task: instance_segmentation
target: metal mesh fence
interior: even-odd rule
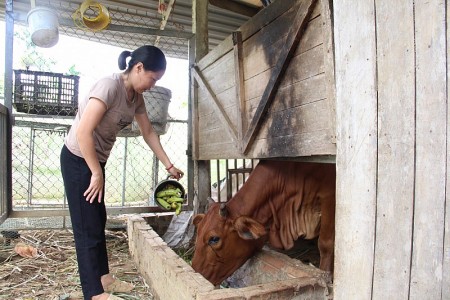
[[[61,149],[68,127],[60,124],[37,122],[19,122],[13,129],[13,139],[12,143],[13,155],[12,161],[13,169],[13,205],[14,209],[35,208],[66,208],[66,204],[59,160]],[[141,136],[124,136],[118,138],[106,166],[105,201],[107,206],[123,207],[132,206],[155,205],[152,197],[154,188],[158,182],[166,179],[167,173],[163,165],[158,163],[158,161],[146,144]],[[168,124],[168,132],[161,137],[161,141],[170,157],[174,158],[173,163],[186,171],[187,165],[186,155],[180,155],[180,149],[187,149],[187,129],[186,122],[175,121]],[[188,185],[186,176],[179,182],[184,186]]]
[[[188,106],[188,65],[187,61],[188,45],[186,38],[179,29],[185,25],[166,22],[167,35],[159,36],[154,34],[161,26],[161,16],[157,12],[157,0],[153,11],[140,11],[108,6],[112,21],[108,30],[93,32],[74,26],[72,15],[79,5],[71,2],[39,1],[39,5],[49,6],[57,11],[60,19],[60,35],[58,45],[48,49],[36,47],[30,40],[30,33],[21,20],[17,20],[14,26],[14,56],[13,111],[15,119],[12,138],[12,172],[13,210],[56,209],[67,209],[59,161],[62,144],[76,113],[78,99],[85,96],[91,85],[101,77],[119,72],[117,65],[117,58],[121,51],[134,49],[145,44],[158,45],[168,57],[168,68],[161,84],[171,90],[170,105],[157,116],[163,122],[155,122],[154,127],[160,135],[161,143],[174,164],[187,173],[188,162],[186,154],[188,138],[187,112]],[[146,144],[135,123],[122,131],[116,142],[106,166],[105,200],[107,207],[119,207],[154,206],[153,190],[157,183],[167,178],[167,173]],[[60,218],[46,219],[42,228],[56,228],[61,226]],[[154,112],[155,97],[146,102],[147,110]],[[188,187],[186,175],[180,182],[183,186]],[[70,100],[61,105],[61,98]],[[11,226],[6,222],[0,228]],[[63,216],[62,227],[67,223]]]

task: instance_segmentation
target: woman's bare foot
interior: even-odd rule
[[[110,295],[111,294],[103,293],[92,297],[92,300],[108,300],[109,297]]]

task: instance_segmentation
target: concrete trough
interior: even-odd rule
[[[149,224],[149,222],[140,216],[131,216],[128,220],[127,228],[128,232],[130,253],[140,273],[149,285],[155,298],[165,300],[178,299],[214,300],[225,299],[230,300],[257,299],[261,300],[276,299],[330,299],[327,284],[329,280],[328,275],[314,267],[306,265],[285,255],[268,249],[264,249],[233,274],[229,281],[233,287],[217,289],[201,275],[195,272],[190,265],[175,253]]]

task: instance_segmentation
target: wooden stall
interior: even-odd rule
[[[194,117],[194,153],[196,159],[237,158],[264,158],[279,157],[297,159],[312,155],[335,155],[337,172],[336,236],[334,284],[334,299],[450,299],[450,84],[450,5],[447,0],[413,1],[364,0],[358,1],[332,0],[278,0],[262,11],[205,57],[194,68],[193,73],[200,90]]]
[[[245,24],[199,61],[192,71],[200,90],[194,106],[193,129],[194,140],[193,145],[194,158],[203,160],[217,158],[247,158],[292,157],[316,155],[334,155],[336,151],[335,142],[335,122],[334,75],[330,10],[328,1],[309,0],[305,1],[285,0],[276,1]]]

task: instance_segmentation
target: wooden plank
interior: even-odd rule
[[[282,136],[272,137],[265,139],[260,139],[255,141],[255,146],[249,153],[253,154],[249,157],[259,157],[261,152],[262,157],[294,157],[318,155],[334,155],[336,152],[334,145],[330,144],[327,130],[318,130],[313,132],[306,132],[300,133],[290,136]],[[291,147],[296,150],[290,149]],[[262,151],[268,149],[264,152]]]
[[[334,21],[336,84],[336,105],[337,153],[336,157],[337,179],[335,257],[334,282],[334,299],[371,299],[375,227],[377,159],[377,105],[376,82],[376,42],[374,0],[363,0],[359,1],[334,1]]]
[[[450,5],[447,4],[446,17],[447,46],[447,156],[446,181],[447,185],[446,188],[445,229],[444,233],[445,237],[444,242],[444,254],[443,271],[442,290],[441,295],[450,295],[450,49],[449,45],[450,37]]]
[[[286,47],[281,49],[280,59],[273,70],[271,78],[267,87],[266,88],[259,106],[250,124],[247,132],[244,137],[242,151],[244,153],[248,151],[249,147],[254,139],[256,134],[259,129],[262,118],[271,102],[275,94],[282,77],[287,67],[299,41],[307,23],[306,21],[311,12],[314,7],[316,0],[304,0],[298,6],[298,11],[288,36]]]
[[[293,8],[284,14],[268,26],[264,27],[256,34],[245,41],[244,50],[244,57],[246,58],[244,62],[244,68],[245,79],[248,79],[275,66],[280,56],[280,51],[285,45],[290,27],[290,21],[294,18],[297,11]],[[309,21],[303,34],[300,42],[293,56],[299,55],[323,43],[322,24],[322,18],[318,17]],[[318,4],[316,7],[320,7]]]
[[[241,144],[244,129],[247,128],[247,124],[245,116],[245,97],[244,78],[243,59],[242,38],[242,34],[239,30],[233,33],[234,53],[234,59],[235,81],[236,91],[235,95],[237,111],[236,110],[237,122],[237,139]],[[238,146],[241,147],[241,145]]]
[[[311,132],[323,130],[328,128],[328,117],[326,113],[328,109],[327,101],[322,100],[282,110],[271,112],[271,118],[267,118],[262,124],[261,131],[261,136],[273,137],[278,136],[286,136],[293,135],[296,133]]]
[[[220,102],[209,85],[205,80],[203,76],[196,66],[193,70],[194,77],[201,88],[207,91],[211,99],[215,105],[214,106],[217,116],[225,127],[230,136],[235,143],[237,142],[237,131],[234,125],[230,120],[227,114],[224,110]]]
[[[236,122],[235,110],[236,106],[236,102],[226,101],[222,99],[234,99],[235,95],[235,88],[233,87],[220,93],[215,95],[222,104],[222,106],[226,112],[233,124]],[[208,96],[207,91],[201,90],[199,96],[204,100],[199,103],[199,116],[201,120],[204,115],[209,115],[215,111],[214,107],[211,103]],[[203,120],[200,121],[203,122]]]
[[[412,236],[414,176],[415,118],[415,81],[414,70],[415,66],[414,49],[414,12],[413,3],[408,0],[404,0],[393,2],[389,0],[376,0],[377,25],[378,99],[378,163],[376,241],[374,265],[373,299],[388,299],[395,295],[397,299],[408,299]]]
[[[219,94],[225,90],[235,86],[234,73],[234,52],[229,52],[209,67],[201,71],[205,79],[212,88],[213,86],[215,94]],[[234,97],[230,101],[234,103],[235,101]]]
[[[415,2],[415,14],[416,76],[416,168],[413,245],[413,252],[411,268],[410,295],[411,299],[440,299],[449,295],[441,295],[442,287],[443,252],[444,240],[445,204],[446,146],[446,125],[447,119],[446,108],[446,39],[445,16],[445,0],[426,1],[420,0]]]
[[[255,140],[254,147],[245,155],[238,151],[233,143],[225,142],[218,144],[204,144],[200,145],[201,159],[231,158],[278,158],[276,157],[287,158],[306,157],[314,155],[336,155],[336,150],[333,144],[329,144],[328,130],[321,130],[321,131],[301,133],[290,136],[273,137]]]
[[[203,130],[200,139],[202,141],[201,145],[205,144],[208,145],[218,144],[229,143],[233,143],[231,139],[225,139],[222,137],[226,134],[227,134],[223,126],[214,127],[207,127],[206,130]],[[236,145],[233,148],[237,149]]]
[[[278,89],[285,87],[318,75],[324,72],[323,53],[323,49],[321,45],[292,59],[290,64],[287,69],[282,81],[279,84]],[[272,70],[268,70],[246,81],[245,80],[246,100],[258,97],[262,99],[272,76]],[[249,119],[255,115],[251,114]]]
[[[332,142],[336,143],[336,100],[335,96],[336,92],[335,87],[335,79],[334,52],[332,14],[331,8],[332,6],[331,0],[321,0],[321,6],[322,12],[320,20],[322,21],[321,34],[323,40],[324,66],[324,70],[327,84],[325,86],[329,108],[328,113],[330,128],[329,134]]]
[[[321,130],[329,127],[329,121],[327,117],[327,113],[328,107],[327,102],[323,99],[320,100],[293,107],[288,107],[284,109],[279,108],[270,112],[271,117],[265,120],[261,129],[261,137],[263,138],[281,135],[291,135],[298,132],[312,132],[316,130]],[[224,141],[226,132],[223,126],[218,122],[215,113],[211,113],[210,115],[205,115],[201,124],[200,130],[202,139],[210,144],[213,143],[216,139],[211,140],[202,138],[207,131],[221,129],[222,131],[220,135],[219,141]],[[230,143],[233,140],[229,139]]]
[[[270,8],[264,9],[257,14],[248,22],[244,24],[239,28],[237,30],[242,32],[242,37],[243,41],[244,41],[264,27],[271,23],[274,20],[295,4],[299,0],[282,0],[284,1],[275,2],[270,5]],[[198,66],[200,70],[204,69],[224,55],[229,52],[232,51],[233,47],[232,36],[230,35],[221,43],[215,48],[211,51],[199,62]]]
[[[326,85],[326,75],[323,73],[317,75],[295,83],[295,84],[280,87],[277,93],[276,100],[269,109],[269,113],[276,111],[282,110],[322,100],[327,98]],[[258,105],[260,98],[256,97],[247,101],[247,105],[250,116]]]

